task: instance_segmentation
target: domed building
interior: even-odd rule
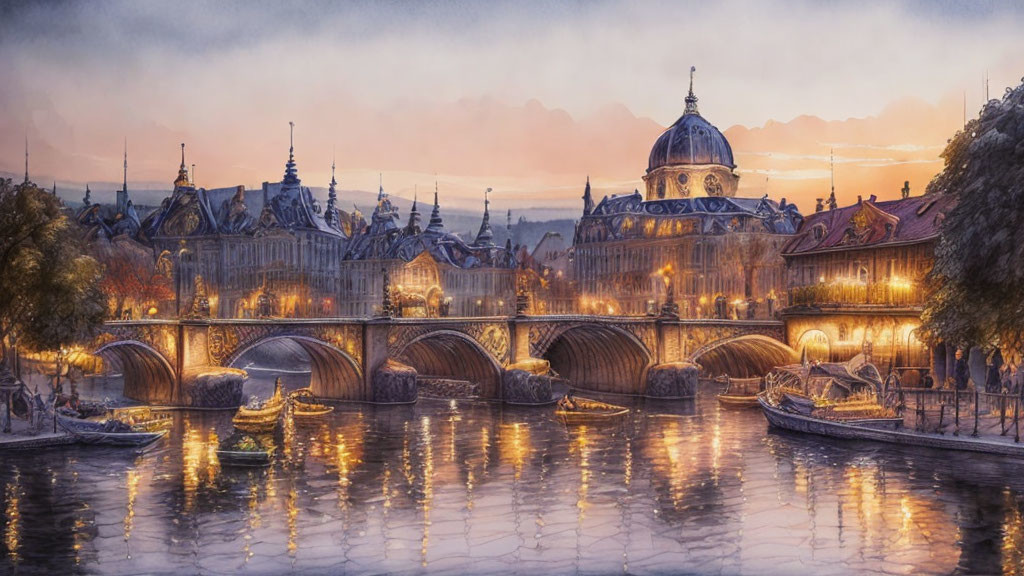
[[[683,115],[659,136],[651,149],[647,170],[643,177],[647,192],[608,196],[595,206],[588,177],[583,199],[583,215],[576,227],[573,250],[573,277],[580,292],[580,312],[616,315],[658,314],[666,301],[684,317],[761,318],[772,316],[782,303],[778,301],[785,294],[784,265],[780,250],[804,220],[795,205],[762,197],[738,197],[739,179],[731,146],[720,130],[699,114],[692,78]]]

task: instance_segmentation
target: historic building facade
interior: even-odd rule
[[[931,268],[940,225],[953,202],[949,196],[933,194],[878,202],[874,196],[847,207],[830,206],[809,216],[800,231],[783,249],[787,272],[786,279],[790,305],[783,311],[788,341],[798,351],[805,352],[809,360],[844,361],[862,352],[884,371],[891,366],[916,381],[924,372],[935,368],[940,381],[944,378],[947,352],[944,347],[934,354],[917,336],[925,294],[922,281]]]
[[[588,180],[583,197],[583,214],[574,236],[572,270],[579,295],[580,311],[604,314],[640,315],[655,313],[672,294],[682,316],[694,318],[765,318],[774,315],[784,296],[784,262],[779,254],[804,219],[794,205],[763,198],[736,197],[739,178],[730,145],[722,133],[700,115],[691,83],[684,114],[655,141],[644,178],[646,193],[607,196],[595,206]]]

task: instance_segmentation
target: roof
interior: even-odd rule
[[[714,126],[696,112],[688,112],[682,116],[657,139],[650,152],[648,172],[664,166],[679,165],[716,164],[735,168],[731,146],[723,134]]]
[[[949,209],[954,205],[955,201],[951,196],[933,194],[888,201],[876,201],[874,197],[849,206],[815,213],[807,216],[798,232],[783,249],[783,255],[787,256],[853,248],[873,248],[887,245],[913,243],[931,240],[938,236],[940,225]]]

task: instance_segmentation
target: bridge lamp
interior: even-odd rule
[[[153,316],[155,316],[158,312],[158,311],[157,307],[153,306],[152,306],[147,310],[147,314],[152,317]]]

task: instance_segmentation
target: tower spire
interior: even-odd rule
[[[489,200],[488,196],[492,189],[487,187],[484,194],[485,196],[485,207],[482,222],[476,238],[474,242],[474,246],[485,246],[492,245],[493,233],[489,221]]]
[[[188,171],[185,162],[185,143],[181,143],[181,162],[178,175],[174,183],[175,187],[186,187],[190,185]]]
[[[382,183],[382,173],[379,173],[379,183],[378,202],[380,202],[384,197],[384,193]]]
[[[698,99],[695,95],[693,89],[693,85],[694,75],[696,70],[695,66],[691,66],[690,71],[690,81],[689,92],[685,99],[686,106],[685,107],[685,114],[699,114],[697,105]]]
[[[432,211],[427,230],[435,232],[441,232],[444,230],[443,221],[440,214],[438,195],[438,187],[437,180],[435,180],[435,185],[434,202]]]
[[[290,139],[289,158],[286,164],[286,169],[284,179],[282,182],[283,185],[296,186],[300,184],[301,182],[297,175],[296,164],[294,158],[294,122],[289,121],[290,133]]]
[[[410,213],[406,229],[408,234],[418,234],[421,230],[421,223],[420,214],[418,211],[418,192],[414,184],[414,201]]]
[[[335,175],[335,161],[332,157],[332,176],[329,187],[328,197],[324,217],[327,224],[336,228],[340,228],[340,223],[336,206],[337,202],[337,198],[336,187],[337,183]]]
[[[582,198],[584,202],[583,215],[587,216],[591,214],[594,208],[594,204],[591,193],[591,188],[589,179],[589,175],[587,175],[586,185],[585,187],[584,194]]]
[[[836,209],[838,205],[835,193],[834,178],[834,149],[830,147],[830,163],[831,185],[831,190],[830,195],[827,201],[830,210]]]
[[[26,129],[25,138],[25,167],[24,184],[28,184],[30,182],[29,177],[29,150],[27,130]]]

